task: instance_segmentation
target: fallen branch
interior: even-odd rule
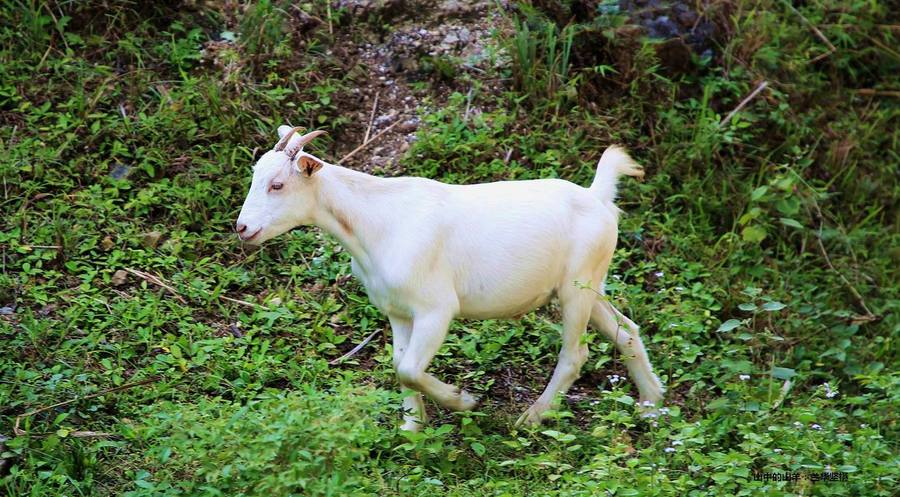
[[[29,434],[25,431],[20,429],[20,423],[23,418],[29,417],[54,408],[71,404],[78,401],[99,397],[114,392],[126,390],[158,381],[158,377],[154,377],[143,380],[107,389],[96,393],[81,397],[77,397],[72,399],[36,409],[26,413],[17,416],[14,423],[13,431],[16,436],[23,436]],[[83,431],[73,431],[68,434],[76,438],[103,437],[113,436],[113,434],[103,432]]]
[[[372,143],[378,140],[378,139],[403,121],[404,116],[398,116],[397,121],[377,134],[369,140],[357,147],[338,161],[339,164],[342,163],[354,155],[361,150],[365,148]]]
[[[726,124],[735,114],[741,110],[754,98],[768,86],[768,82],[763,80],[757,87],[757,88],[741,101],[736,108],[731,111],[727,116],[720,121],[719,126],[720,128]]]
[[[900,90],[889,90],[867,89],[858,89],[855,90],[857,94],[865,96],[884,96],[891,97],[900,98]]]
[[[829,56],[837,51],[837,49],[821,31],[787,0],[782,0],[783,5],[784,4],[806,24],[807,24],[816,36],[828,47],[828,51],[810,60],[810,64],[823,59]]]
[[[181,304],[187,304],[187,301],[172,287],[166,283],[163,279],[152,274],[130,268],[123,268],[128,272],[134,275],[160,287],[170,292]]]
[[[363,141],[364,144],[369,141],[370,134],[372,127],[374,123],[374,119],[377,108],[380,93],[376,92],[375,98],[373,103],[369,122]]]
[[[356,354],[372,340],[377,334],[381,332],[380,328],[373,332],[360,343],[351,350],[342,356],[329,362],[329,365],[336,365],[348,359]]]
[[[264,308],[262,306],[246,301],[229,297],[223,295],[219,295],[218,298],[234,303],[242,305],[256,309]]]
[[[179,293],[162,278],[152,274],[130,268],[125,268],[126,271],[147,281],[163,288],[173,294],[180,303],[187,305],[189,303]],[[256,309],[264,308],[262,306],[246,301],[229,297],[224,295],[218,295],[217,298],[230,302]]]
[[[841,271],[836,268],[832,262],[828,253],[822,241],[822,235],[824,222],[825,218],[817,202],[813,198],[813,206],[817,213],[819,221],[819,225],[815,235],[817,245],[828,267],[838,276],[854,297],[859,305],[865,313],[865,316],[858,316],[853,320],[862,323],[876,321],[881,318],[870,311],[863,297]],[[807,206],[807,213],[809,211]]]

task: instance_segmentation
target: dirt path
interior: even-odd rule
[[[490,67],[496,60],[492,32],[507,25],[509,21],[493,2],[483,1],[342,0],[336,3],[360,19],[378,16],[392,24],[393,31],[385,35],[362,33],[367,40],[363,43],[353,42],[361,33],[352,33],[339,42],[351,43],[346,53],[364,68],[364,76],[340,103],[350,109],[343,114],[353,120],[336,139],[336,158],[343,157],[364,142],[367,135],[371,138],[386,130],[379,138],[344,162],[345,166],[364,171],[380,170],[381,174],[399,174],[398,160],[414,140],[423,115],[445,104],[453,91],[468,92],[467,81],[487,79]],[[452,72],[456,77],[440,78],[441,71]],[[486,83],[485,87],[492,88],[497,84]]]

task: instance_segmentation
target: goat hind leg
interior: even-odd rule
[[[610,340],[614,343],[620,353],[631,376],[634,380],[638,389],[642,406],[647,407],[648,402],[654,406],[662,400],[665,389],[653,370],[647,354],[639,334],[639,327],[631,320],[616,309],[606,300],[599,300],[594,303],[591,313],[591,322],[597,328]]]
[[[535,425],[540,423],[544,414],[553,404],[558,394],[565,393],[579,376],[581,368],[588,358],[588,346],[581,342],[590,316],[593,297],[583,290],[574,287],[560,292],[559,298],[563,317],[563,330],[562,343],[557,364],[550,380],[544,391],[531,407],[517,420],[516,425],[526,424]]]

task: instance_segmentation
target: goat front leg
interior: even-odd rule
[[[408,345],[397,367],[397,375],[402,385],[425,394],[442,406],[452,410],[459,411],[470,410],[477,405],[477,398],[457,387],[445,383],[425,372],[445,339],[452,316],[439,312],[435,312],[427,314],[414,316],[412,331]]]
[[[415,393],[404,398],[402,406],[403,410],[403,423],[400,429],[408,431],[419,431],[421,427],[426,422],[426,416],[422,394],[416,391]],[[393,341],[393,363],[395,370],[399,368],[400,362],[409,345],[410,338],[412,331],[412,321],[404,318],[392,316],[388,316],[391,324]]]

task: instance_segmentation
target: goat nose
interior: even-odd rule
[[[245,232],[247,229],[247,225],[242,223],[238,223],[235,228],[238,234],[239,233],[240,234]]]

